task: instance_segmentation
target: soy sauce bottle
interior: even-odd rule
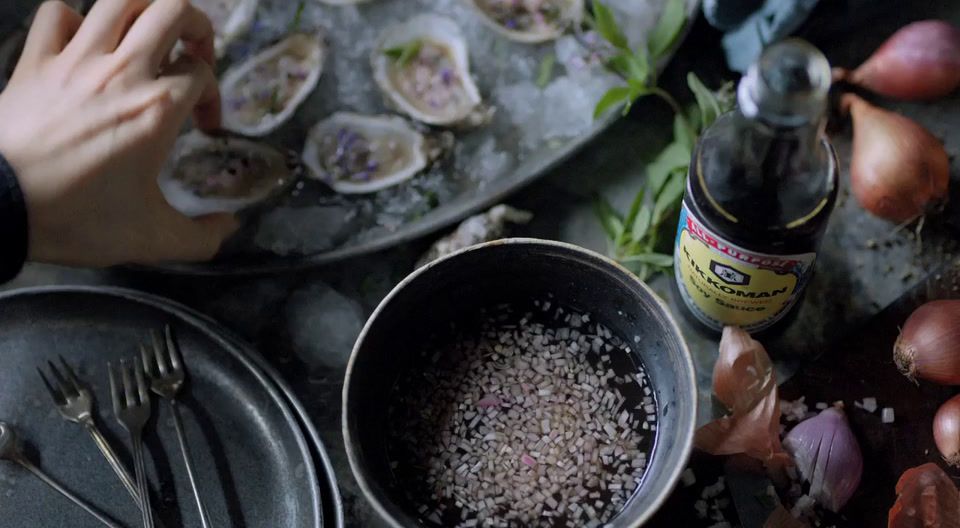
[[[703,132],[693,154],[675,244],[675,275],[680,295],[693,318],[710,330],[719,331],[726,325],[737,325],[752,333],[765,330],[784,318],[794,307],[811,276],[818,248],[838,193],[838,175],[836,155],[824,132],[830,70],[827,60],[816,48],[801,40],[792,39],[770,46],[742,79],[737,92],[738,108],[724,115]]]

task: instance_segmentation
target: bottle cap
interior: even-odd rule
[[[776,127],[798,127],[819,121],[825,111],[831,80],[830,66],[825,56],[815,47],[801,39],[786,39],[767,48],[756,63],[752,65],[738,86],[738,104],[745,117],[758,119]]]

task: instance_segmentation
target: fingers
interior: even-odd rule
[[[149,0],[98,0],[91,9],[82,25],[68,47],[69,52],[79,57],[90,55],[111,53],[115,50],[132,24],[150,4]]]
[[[158,82],[170,91],[175,107],[182,111],[176,118],[178,127],[192,109],[196,126],[203,130],[214,130],[220,127],[221,112],[219,87],[214,72],[208,64],[190,55],[183,55],[164,70]]]
[[[194,55],[212,67],[214,63],[214,31],[210,20],[187,0],[155,0],[150,6],[135,22],[118,48],[118,52],[132,54],[141,58],[143,67],[148,75],[157,72],[178,41],[183,40],[190,55]]]
[[[83,21],[83,17],[65,4],[59,1],[46,1],[39,7],[28,35],[21,57],[21,62],[27,64],[59,54],[75,34]]]

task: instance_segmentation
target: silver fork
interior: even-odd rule
[[[179,444],[189,480],[199,512],[202,528],[209,528],[210,522],[197,485],[189,449],[183,427],[177,396],[186,379],[186,374],[177,343],[173,335],[171,327],[167,325],[164,330],[164,340],[162,340],[156,331],[151,332],[153,354],[149,353],[146,347],[141,346],[141,355],[145,370],[149,378],[152,391],[169,402]]]
[[[61,372],[52,361],[48,361],[49,370],[56,382],[56,388],[49,380],[38,366],[37,370],[42,380],[62,417],[71,422],[79,424],[86,429],[113,470],[139,506],[140,496],[133,478],[120,460],[113,448],[102,434],[95,421],[92,412],[92,397],[90,392],[78,379],[74,371],[62,357],[57,356],[64,372]]]
[[[146,475],[142,441],[142,430],[151,413],[151,400],[139,358],[134,358],[132,369],[126,360],[121,360],[119,366],[121,387],[112,364],[108,363],[112,399],[115,414],[119,422],[130,433],[135,465],[135,473],[139,492],[143,527],[154,528]]]

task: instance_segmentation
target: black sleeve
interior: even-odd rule
[[[13,169],[4,157],[0,154],[0,283],[6,282],[17,276],[22,268],[27,256],[28,244],[28,219],[26,205],[20,186]]]

